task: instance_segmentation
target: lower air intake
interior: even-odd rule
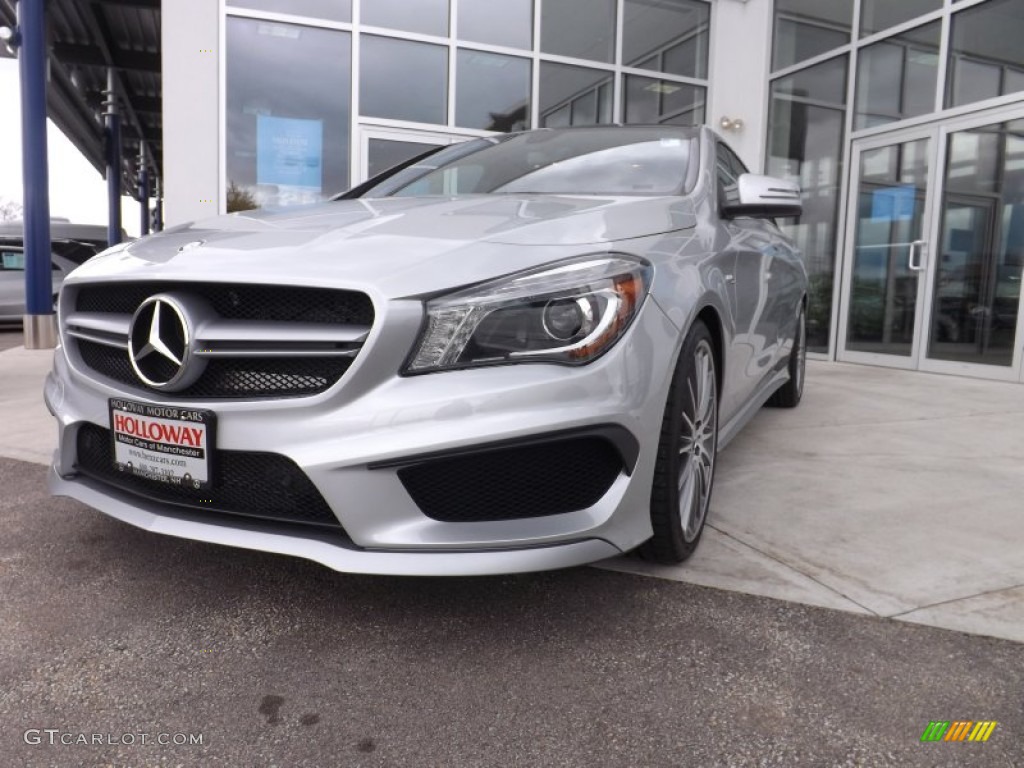
[[[579,511],[594,505],[606,494],[623,469],[623,462],[619,453],[609,441],[600,437],[584,436],[537,444],[484,450],[476,453],[430,459],[398,469],[398,476],[415,503],[426,516],[442,522],[481,522],[533,518]]]

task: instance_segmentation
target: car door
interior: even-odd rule
[[[734,254],[734,269],[728,281],[735,333],[726,367],[727,382],[734,399],[727,410],[737,412],[754,394],[770,371],[777,353],[778,335],[769,306],[769,294],[776,243],[771,231],[772,223],[757,219],[740,217],[721,220],[721,224],[728,236],[729,248]],[[728,194],[735,191],[738,176],[748,171],[725,143],[716,142],[716,171],[719,211]]]

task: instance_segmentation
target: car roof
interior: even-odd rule
[[[101,243],[107,243],[107,227],[99,225],[77,224],[62,220],[50,219],[51,240],[72,240]],[[8,221],[0,224],[0,237],[6,240],[23,239],[23,221]],[[127,237],[126,233],[122,229],[122,236]]]

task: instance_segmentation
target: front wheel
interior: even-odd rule
[[[776,391],[767,402],[768,407],[795,408],[801,401],[804,387],[806,368],[806,311],[801,309],[798,318],[793,347],[788,364],[789,378],[786,384]]]
[[[691,330],[683,345],[670,388],[662,423],[652,491],[650,512],[654,536],[639,548],[641,556],[648,560],[668,564],[680,563],[689,558],[696,549],[706,521],[714,479],[718,434],[718,391],[716,362],[711,334],[703,323],[698,321]]]

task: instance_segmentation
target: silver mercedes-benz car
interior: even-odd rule
[[[634,550],[658,562],[681,562],[695,550],[707,517],[718,452],[763,404],[797,405],[804,383],[807,282],[801,259],[772,219],[800,212],[799,189],[790,182],[749,174],[734,153],[707,128],[621,126],[543,130],[478,139],[417,157],[326,203],[301,209],[241,213],[183,226],[104,252],[66,279],[59,301],[61,344],[45,386],[45,401],[59,422],[59,445],[49,477],[51,491],[153,532],[312,559],[338,571],[415,575],[465,575],[532,571],[584,564]]]

